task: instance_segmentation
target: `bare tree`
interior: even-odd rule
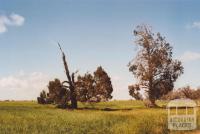
[[[75,85],[75,73],[77,72],[70,74],[70,73],[66,59],[65,53],[63,51],[60,44],[58,42],[58,45],[60,49],[62,54],[62,58],[65,70],[66,75],[67,77],[67,81],[64,81],[63,84],[65,83],[69,86],[66,86],[69,88],[70,94],[71,108],[73,109],[77,109],[77,100],[76,98],[77,94],[76,96]]]

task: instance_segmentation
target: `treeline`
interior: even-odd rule
[[[167,100],[182,99],[186,98],[196,100],[200,99],[200,87],[195,89],[196,88],[192,88],[189,86],[184,86],[186,87],[179,88],[171,91],[164,95],[159,98],[159,100]],[[135,86],[135,87],[131,85],[130,87],[129,85],[129,94],[136,100],[144,100],[146,101],[145,95],[143,96],[139,93],[137,89],[139,87]],[[136,93],[135,91],[136,89]]]
[[[173,96],[178,96],[179,92],[175,91],[173,93],[174,84],[179,77],[183,74],[184,70],[181,61],[172,58],[172,53],[172,47],[160,33],[153,33],[151,27],[146,25],[138,25],[133,32],[135,39],[135,44],[137,47],[137,53],[135,57],[129,62],[128,66],[129,70],[133,75],[136,79],[136,83],[134,83],[128,87],[130,95],[134,98],[138,100],[142,100],[143,98],[142,91],[145,95],[145,99],[149,100],[148,107],[156,107],[156,100],[164,98],[169,98]],[[66,77],[66,81],[62,82],[56,78],[54,81],[50,81],[48,87],[49,92],[42,91],[37,101],[41,104],[51,103],[59,105],[58,107],[66,108],[68,107],[74,109],[78,108],[77,103],[78,101],[83,102],[94,102],[107,101],[112,98],[112,92],[113,90],[111,80],[107,73],[102,67],[98,67],[96,71],[92,74],[88,73],[82,76],[76,76],[77,72],[70,72],[66,59],[65,54],[61,48],[60,44],[58,44],[62,54],[62,58],[64,66]],[[197,93],[198,92],[189,89],[181,90],[181,94],[188,98],[195,98]]]
[[[75,88],[76,100],[80,102],[97,103],[95,102],[106,101],[112,99],[112,95],[113,89],[112,84],[110,78],[104,69],[100,66],[99,66],[93,74],[87,73],[82,76],[81,75],[77,76],[77,78],[75,82]],[[48,92],[44,92],[46,91],[44,90],[40,93],[40,97],[37,98],[39,104],[55,104],[60,108],[70,108],[70,102],[69,104],[70,98],[70,92],[68,84],[68,81],[64,81],[62,82],[58,79],[53,80],[55,81],[50,81],[48,85]]]
[[[161,100],[171,100],[176,99],[187,98],[195,100],[200,99],[200,88],[195,89],[190,87],[191,86],[185,86],[187,87],[180,88],[176,90],[172,91],[165,95],[161,97]]]

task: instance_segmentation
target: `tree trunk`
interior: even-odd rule
[[[70,94],[71,104],[71,108],[73,109],[77,109],[77,103],[76,94],[74,90],[74,87],[70,88],[73,90],[70,90]]]
[[[152,85],[153,85],[152,82],[153,84],[152,79],[153,78],[150,78],[149,83],[149,92],[148,92],[150,104],[149,103],[149,107],[158,107],[155,102],[156,102],[155,93],[154,89]]]
[[[71,108],[73,109],[77,109],[77,101],[75,97],[74,98],[72,94],[71,98],[72,96],[71,101]]]
[[[149,107],[158,107],[158,105],[156,105],[156,99],[155,98],[153,89],[152,88],[149,92],[149,100],[150,102]]]
[[[150,103],[150,107],[157,107],[156,102],[155,104],[155,99],[151,98],[149,99]]]
[[[151,56],[150,49],[148,46],[146,51],[148,52],[148,60],[147,58],[148,62],[148,68],[149,82],[149,90],[148,94],[150,103],[149,106],[150,107],[157,107],[156,103],[154,102],[156,101],[155,97],[155,93],[153,85],[153,76],[151,62]]]

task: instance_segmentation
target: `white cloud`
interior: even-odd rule
[[[198,60],[200,60],[200,53],[188,51],[184,53],[180,58],[181,61],[186,62]]]
[[[10,23],[11,25],[20,26],[24,24],[24,19],[25,21],[24,17],[20,16],[21,15],[15,14],[14,13],[10,15]]]
[[[193,28],[197,28],[200,29],[200,22],[193,22],[192,26]]]
[[[0,16],[0,33],[2,33],[6,31],[7,31],[6,24],[5,24],[7,21],[7,17],[5,16]]]
[[[193,28],[200,29],[200,21],[196,21],[191,24],[186,25],[186,28],[189,29]]]
[[[8,16],[4,15],[0,15],[0,33],[3,33],[7,31],[7,27],[10,26],[22,26],[24,24],[25,18],[23,16],[13,13]]]
[[[12,75],[0,78],[0,100],[4,100],[8,99],[13,100],[35,100],[39,94],[42,89],[46,88],[47,85],[50,78],[49,76],[44,74],[40,72],[25,73],[24,71],[21,71],[15,75]]]

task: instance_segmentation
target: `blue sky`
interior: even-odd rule
[[[64,71],[60,54],[55,42],[59,41],[62,45],[64,50],[67,54],[68,61],[71,69],[74,71],[78,69],[80,73],[84,73],[88,71],[93,72],[97,66],[102,65],[111,77],[114,88],[113,99],[130,99],[128,92],[127,86],[135,81],[132,74],[128,70],[127,64],[133,58],[136,53],[134,43],[134,38],[132,32],[137,25],[142,24],[147,24],[151,26],[154,32],[160,32],[173,47],[174,57],[182,60],[185,68],[185,72],[176,83],[176,87],[181,87],[187,85],[194,87],[200,86],[200,69],[200,40],[199,36],[200,32],[200,18],[199,14],[200,10],[199,6],[200,2],[192,0],[170,0],[166,1],[162,0],[101,0],[12,0],[0,0],[0,59],[1,63],[0,76],[0,99],[35,99],[41,89],[46,87],[48,80],[58,77],[58,78],[65,79]]]

